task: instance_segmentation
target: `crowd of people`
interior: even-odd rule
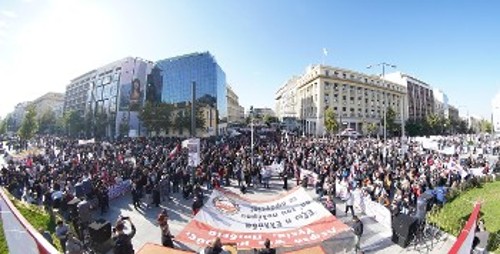
[[[193,167],[188,166],[187,150],[180,147],[182,140],[175,138],[139,138],[97,142],[82,144],[75,140],[52,137],[41,137],[30,145],[39,148],[42,152],[17,161],[7,156],[7,164],[1,167],[0,181],[13,195],[27,202],[43,206],[50,212],[55,208],[76,228],[78,238],[83,239],[85,228],[92,220],[90,209],[98,209],[105,214],[109,208],[109,188],[125,181],[131,181],[131,202],[136,209],[148,209],[170,200],[173,193],[182,193],[183,198],[193,200],[192,210],[195,215],[203,205],[204,191],[221,186],[238,185],[244,194],[246,188],[269,188],[269,178],[260,171],[267,165],[280,165],[279,177],[283,182],[283,189],[288,189],[290,180],[294,179],[295,184],[308,188],[313,187],[320,197],[325,197],[325,206],[335,215],[336,186],[340,183],[347,187],[346,206],[354,216],[352,191],[359,190],[366,196],[390,209],[394,216],[400,213],[413,214],[417,212],[417,199],[424,193],[430,193],[438,204],[446,203],[446,189],[472,177],[467,168],[482,166],[486,174],[494,168],[489,162],[472,158],[461,161],[462,145],[469,142],[464,136],[439,139],[439,147],[455,146],[454,154],[445,154],[435,151],[422,149],[421,144],[410,140],[404,147],[399,139],[391,139],[386,142],[376,139],[308,138],[269,131],[255,137],[255,150],[251,152],[250,135],[241,130],[242,135],[201,139],[200,165]],[[162,234],[162,245],[173,247],[172,236],[168,227],[168,215],[162,212],[158,219]],[[304,169],[318,176],[311,182],[310,175],[304,175]],[[115,227],[119,234],[123,219]],[[68,236],[62,235],[61,244],[65,243]],[[77,197],[78,203],[72,205]]]

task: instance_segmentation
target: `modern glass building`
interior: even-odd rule
[[[217,109],[219,122],[225,122],[227,119],[227,100],[226,77],[225,73],[217,63],[214,57],[208,52],[202,53],[195,53],[161,60],[156,63],[156,67],[161,69],[162,83],[161,101],[168,103],[175,103],[190,102],[192,98],[192,83],[196,82],[196,97],[197,101],[211,106]]]

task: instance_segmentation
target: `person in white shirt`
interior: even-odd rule
[[[352,190],[348,188],[345,199],[344,199],[346,207],[345,209],[345,213],[347,214],[350,208],[352,216],[354,216],[355,215],[353,207],[354,202],[354,198],[352,192],[350,191]]]

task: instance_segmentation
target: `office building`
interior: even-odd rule
[[[197,103],[204,106],[209,106],[217,109],[216,114],[209,116],[209,120],[216,119],[218,126],[217,131],[223,129],[228,120],[228,100],[226,82],[226,75],[213,56],[208,52],[202,53],[195,53],[166,59],[158,61],[156,65],[161,71],[161,77],[163,85],[161,92],[161,101],[168,103],[177,103],[190,102],[192,99],[192,83],[196,83],[196,97]]]
[[[494,131],[496,135],[500,135],[500,93],[499,91],[493,99],[492,102],[493,128]]]
[[[453,121],[457,122],[456,121],[460,120],[459,112],[458,108],[452,105],[449,105],[448,108],[448,115],[450,120]]]
[[[277,116],[281,119],[290,116],[295,116],[303,122],[302,129],[305,134],[322,135],[326,132],[324,126],[325,109],[332,108],[343,128],[349,127],[360,132],[365,132],[368,123],[375,123],[379,128],[387,107],[391,107],[396,114],[395,122],[399,123],[407,118],[404,109],[406,94],[406,88],[402,85],[382,79],[378,76],[370,75],[340,68],[322,65],[314,65],[307,68],[306,73],[298,78],[293,78],[286,82],[276,93]]]
[[[275,109],[276,115],[280,121],[286,121],[298,119],[299,116],[297,112],[300,111],[296,108],[299,106],[297,99],[297,81],[301,78],[298,76],[294,76],[288,80],[280,87],[276,93],[275,100],[276,104],[275,105]]]
[[[26,113],[26,110],[28,106],[32,102],[21,102],[16,105],[13,112],[9,114],[7,118],[9,119],[8,126],[8,130],[12,131],[16,131],[20,127]]]
[[[227,85],[227,100],[228,110],[227,108],[228,115],[227,120],[228,118],[228,123],[243,123],[245,120],[244,113],[244,109],[239,103],[239,98],[238,96],[230,85]]]
[[[430,114],[434,113],[434,98],[433,91],[432,87],[428,84],[416,78],[404,73],[398,72],[386,74],[385,79],[396,83],[405,86],[407,93],[407,99],[408,103],[405,109],[410,120],[421,120],[426,118]]]
[[[32,103],[35,106],[37,114],[37,118],[39,118],[45,113],[49,111],[53,112],[55,117],[58,118],[62,117],[63,113],[63,107],[65,99],[64,98],[64,94],[60,93],[50,92],[34,100]]]
[[[137,136],[144,132],[144,128],[142,128],[138,117],[138,112],[142,105],[147,100],[158,100],[159,96],[156,91],[161,91],[161,82],[155,82],[159,79],[155,76],[158,72],[153,71],[153,63],[139,58],[127,57],[90,71],[72,80],[66,89],[66,93],[64,107],[65,112],[73,110],[78,112],[85,118],[90,120],[93,126],[101,126],[92,130],[92,136],[100,136],[115,137],[122,135]],[[120,126],[126,125],[129,133],[120,133]],[[148,79],[152,79],[150,83]]]
[[[434,113],[440,117],[447,119],[449,118],[449,103],[448,96],[442,91],[438,89],[434,88],[433,90],[434,102],[434,110],[433,108]]]

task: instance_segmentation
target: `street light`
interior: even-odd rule
[[[251,106],[250,109],[250,117],[251,123],[250,121],[251,127],[251,167],[253,171],[254,159],[254,122],[254,118],[253,114],[254,114],[253,106]]]
[[[372,65],[369,65],[365,68],[370,69],[376,67],[382,67],[382,82],[384,85],[385,81],[384,79],[385,77],[385,69],[386,65],[388,67],[395,68],[398,66],[384,62],[381,63]],[[383,114],[384,127],[383,131],[384,137],[384,143],[386,143],[387,131],[386,125],[387,125],[386,117],[387,109],[387,104],[386,95],[384,98],[384,116]],[[403,113],[402,111],[401,114]]]

